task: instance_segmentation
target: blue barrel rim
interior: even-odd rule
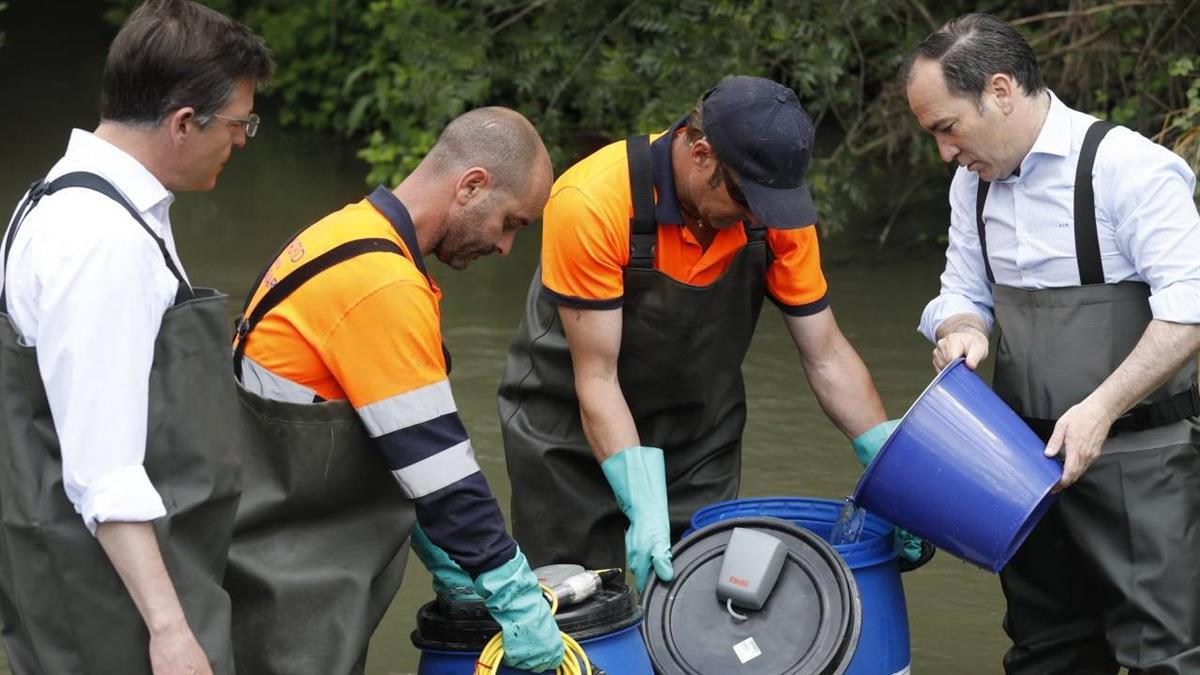
[[[802,527],[793,517],[795,513],[786,513],[786,509],[776,510],[757,508],[767,506],[805,507],[814,510],[832,514],[830,519],[812,518],[806,519],[812,521],[833,524],[845,503],[835,499],[812,497],[774,496],[770,497],[749,497],[713,503],[699,509],[692,516],[690,523],[693,530],[699,530],[718,521],[741,517],[772,517],[787,521]],[[864,536],[857,542],[832,546],[852,569],[859,569],[890,562],[898,558],[894,543],[894,527],[888,520],[868,511],[863,528]],[[704,518],[714,514],[719,516],[709,519]],[[867,531],[871,533],[871,538],[866,536]]]
[[[640,640],[640,631],[642,620],[639,614],[637,621],[608,633],[597,635],[576,641],[586,649],[587,645],[607,640],[631,631],[638,631]],[[473,654],[478,655],[481,650],[473,649],[454,650],[436,647],[427,647],[417,646],[414,641],[414,647],[421,653],[427,653],[459,657],[460,656]],[[413,634],[410,633],[410,641]]]

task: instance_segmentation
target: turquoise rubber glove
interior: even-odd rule
[[[856,456],[861,464],[865,467],[872,461],[891,434],[899,424],[899,420],[887,420],[876,425],[852,440],[852,446]],[[912,566],[917,563],[924,564],[932,554],[922,560],[925,555],[922,540],[898,526],[895,530],[895,546],[897,552],[903,560],[909,564],[908,569],[914,569],[920,565]],[[926,545],[929,549],[933,547]]]
[[[497,568],[481,573],[475,581],[475,589],[482,596],[491,615],[501,626],[504,654],[503,663],[515,669],[540,673],[557,669],[564,658],[564,644],[558,627],[550,611],[550,606],[543,596],[536,577],[520,549],[511,560]]]
[[[453,561],[445,551],[431,542],[417,523],[412,530],[412,549],[432,576],[434,591],[440,596],[453,601],[467,602],[484,600],[475,591],[474,582],[457,563]]]
[[[602,471],[612,487],[620,509],[631,523],[624,538],[630,568],[634,574],[638,593],[648,584],[651,567],[662,581],[670,581],[673,577],[670,548],[670,527],[663,450],[654,447],[634,446],[622,450],[601,463]]]
[[[859,462],[865,467],[872,461],[891,434],[899,424],[899,420],[888,420],[878,424],[864,432],[852,440],[852,447]]]

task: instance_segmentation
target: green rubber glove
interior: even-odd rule
[[[891,434],[899,424],[900,420],[886,420],[869,429],[852,440],[852,446],[856,456],[861,464],[865,467],[872,461]],[[903,560],[911,565],[922,561],[924,553],[922,540],[901,528],[895,527],[895,543],[896,551]]]
[[[663,451],[656,447],[633,446],[624,449],[604,461],[601,465],[602,471],[613,489],[619,507],[630,522],[625,538],[626,550],[630,569],[634,572],[636,586],[639,594],[649,582],[651,567],[663,582],[673,579],[670,548],[670,527]]]
[[[852,447],[859,462],[865,467],[872,461],[891,434],[899,424],[899,420],[888,420],[875,425],[852,440]]]
[[[418,524],[415,524],[411,535],[412,549],[433,577],[433,589],[438,595],[453,601],[481,601],[484,599],[476,593],[473,581],[457,563],[453,561],[445,551],[431,542]]]
[[[501,626],[504,654],[503,663],[515,669],[540,673],[557,669],[564,659],[564,646],[559,629],[550,611],[550,606],[543,596],[535,576],[520,549],[511,560],[497,568],[481,573],[475,581],[475,589],[483,597],[490,614]]]

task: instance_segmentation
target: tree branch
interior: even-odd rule
[[[1018,19],[1009,22],[1013,27],[1045,20],[1086,16],[1118,9],[1129,7],[1167,4],[1167,0],[1119,0],[1111,4],[1092,7],[1080,10],[1068,10],[1047,12]]]

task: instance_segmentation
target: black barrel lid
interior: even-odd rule
[[[665,584],[653,576],[643,595],[643,634],[656,671],[662,675],[754,674],[759,675],[838,675],[846,670],[857,646],[861,624],[861,608],[858,590],[850,569],[831,546],[814,533],[781,519],[752,517],[725,520],[698,530],[672,547],[674,580]],[[760,611],[737,610],[750,618],[741,622],[731,616],[715,591],[726,545],[737,526],[760,531],[778,538],[789,549],[786,561],[768,601]]]
[[[433,601],[422,606],[417,612],[417,627],[411,634],[412,643],[419,649],[435,649],[451,651],[480,651],[501,627],[491,618],[482,602],[468,603],[449,603],[442,601]],[[607,584],[586,601],[575,605],[560,608],[555,618],[559,628],[577,640],[583,640],[608,634],[636,623],[641,617],[635,594],[621,580]]]

